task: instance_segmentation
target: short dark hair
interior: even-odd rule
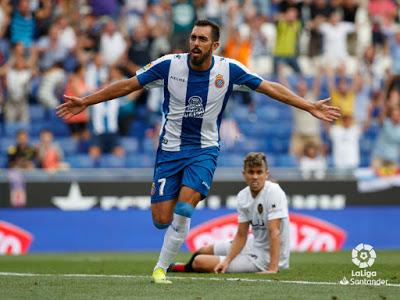
[[[246,170],[248,168],[259,167],[265,165],[266,170],[268,170],[268,166],[265,153],[260,152],[251,152],[247,154],[244,160],[244,170]]]
[[[211,27],[212,31],[211,31],[213,43],[219,41],[220,37],[220,27],[215,23],[209,20],[199,20],[195,22],[194,26],[204,27],[209,26]]]

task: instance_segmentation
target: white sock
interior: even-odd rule
[[[165,234],[162,248],[161,249],[159,259],[155,267],[155,268],[162,267],[165,271],[174,260],[180,249],[189,231],[191,218],[185,217],[174,213],[173,218],[172,224],[168,228]]]

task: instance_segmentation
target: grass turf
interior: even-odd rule
[[[157,256],[157,253],[89,253],[67,254],[31,254],[26,256],[12,257],[8,256],[0,257],[0,291],[0,299],[148,299],[296,299],[400,299],[400,255],[400,251],[377,251],[377,259],[372,267],[367,270],[377,272],[376,278],[381,278],[399,286],[374,286],[322,284],[313,284],[309,282],[326,282],[337,283],[344,277],[351,279],[351,270],[359,270],[351,261],[351,252],[323,253],[293,253],[291,257],[291,268],[274,275],[244,274],[171,274],[170,278],[174,281],[172,285],[155,285],[150,282],[150,275]],[[5,275],[4,272],[44,274],[55,274],[47,276],[25,276]],[[100,277],[94,276],[81,277],[61,276],[59,274],[88,274],[105,275]],[[180,254],[178,261],[186,261],[190,254]],[[107,275],[128,275],[130,276],[112,277]],[[255,280],[273,279],[273,282]],[[228,278],[239,278],[243,279],[233,281]]]

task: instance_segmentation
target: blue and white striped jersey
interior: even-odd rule
[[[190,68],[189,61],[189,54],[185,54],[175,54],[167,55],[156,60],[138,71],[137,76],[139,83],[146,88],[164,87],[164,93],[163,112],[165,116],[164,121],[160,135],[161,149],[168,151],[177,151],[215,146],[219,147],[219,129],[224,109],[233,90],[255,90],[260,85],[262,78],[250,72],[245,66],[234,60],[213,55],[213,61],[211,67],[204,71],[197,71]]]

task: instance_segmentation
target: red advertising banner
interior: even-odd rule
[[[33,238],[32,234],[8,222],[0,221],[0,255],[4,255],[8,254],[15,255],[26,254],[32,242]]]
[[[308,251],[316,252],[325,251],[334,251],[342,249],[344,243],[346,238],[346,232],[335,225],[320,219],[300,214],[290,213],[290,237],[291,251],[297,251],[301,252]],[[190,251],[195,251],[201,247],[209,245],[221,240],[232,240],[236,233],[237,227],[237,213],[216,218],[195,227],[189,232],[186,243]]]

